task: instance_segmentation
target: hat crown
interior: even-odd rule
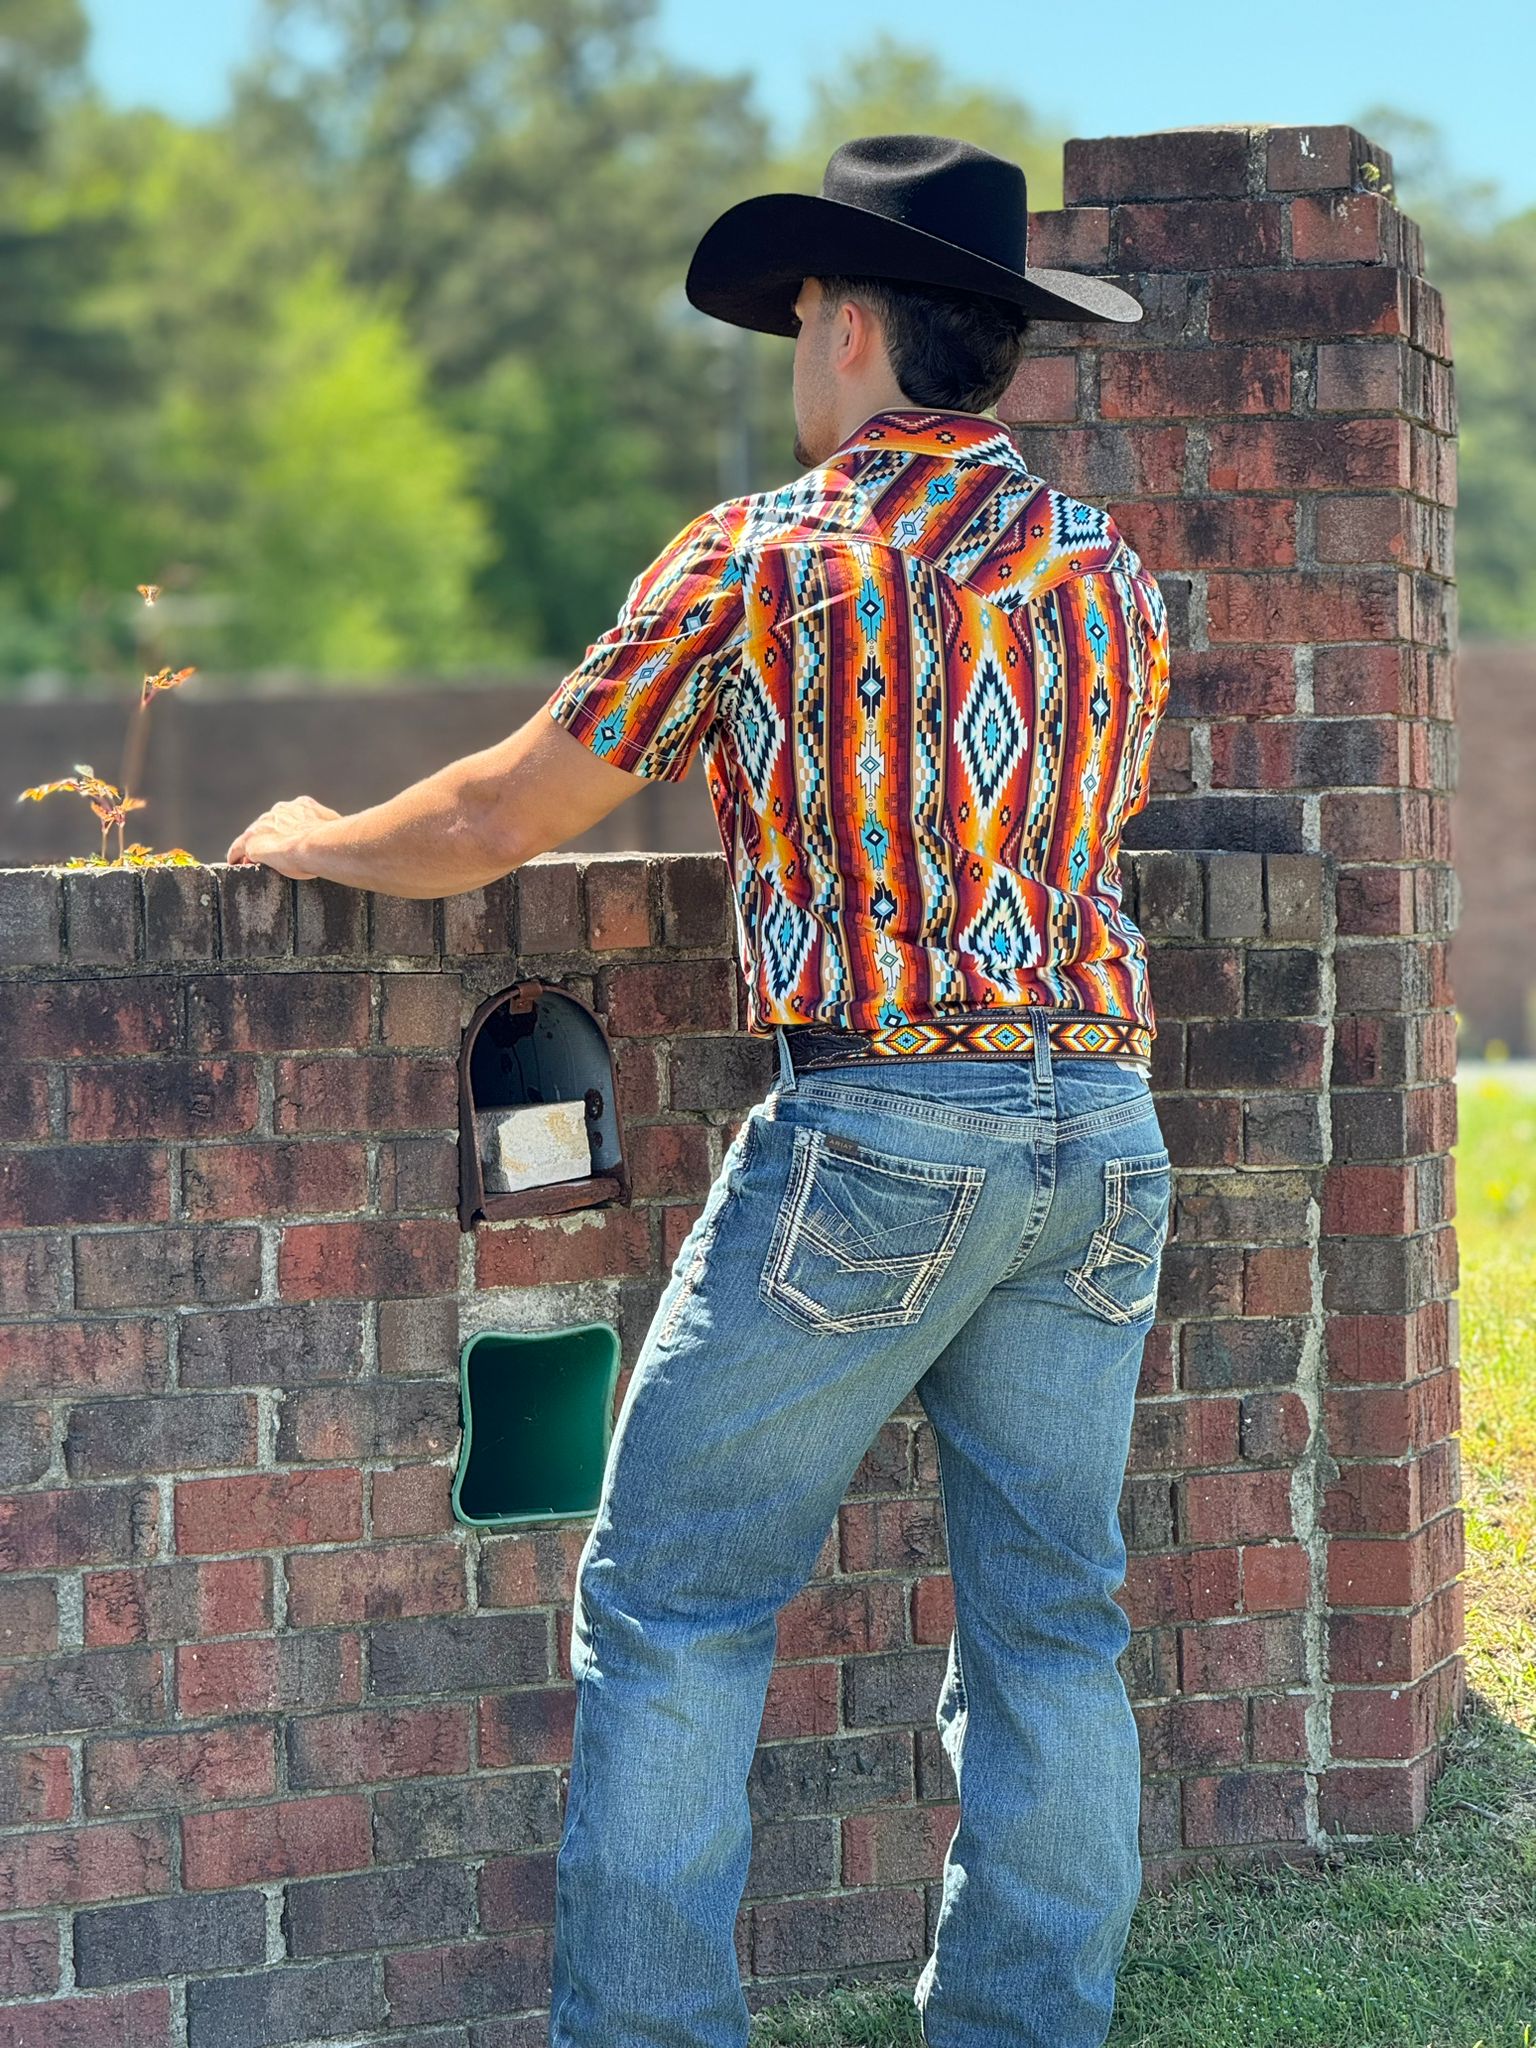
[[[821,197],[873,212],[962,247],[1008,269],[1025,268],[1028,216],[1026,177],[1021,167],[977,146],[952,138],[921,134],[900,134],[857,138],[837,147],[828,162],[822,180]]]

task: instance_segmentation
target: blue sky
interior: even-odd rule
[[[1095,6],[1041,6],[1022,0],[863,0],[772,0],[772,5],[722,5],[719,0],[660,0],[660,36],[676,54],[711,70],[754,72],[760,104],[787,132],[805,107],[805,73],[828,69],[881,28],[937,50],[956,73],[1006,85],[1066,133],[1090,136],[1231,121],[1321,124],[1349,120],[1370,104],[1387,102],[1441,125],[1456,174],[1498,182],[1505,207],[1536,206],[1536,123],[1529,118],[1529,82],[1536,69],[1536,14],[1514,0],[1481,0],[1448,9],[1442,0],[1391,0],[1387,5],[1333,0],[1294,0],[1284,9],[1224,0],[1096,0]],[[95,29],[91,66],[106,92],[127,104],[156,104],[189,119],[215,116],[224,103],[227,72],[249,50],[261,0],[85,0]]]

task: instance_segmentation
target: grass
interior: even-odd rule
[[[1202,1874],[1140,1904],[1119,1978],[1115,2020],[1106,2048],[1536,2048],[1536,1096],[1487,1069],[1463,1079],[1457,1167],[1462,1276],[1462,1490],[1465,1515],[1469,1709],[1453,1736],[1426,1822],[1413,1838],[1382,1838],[1303,1867]],[[819,2001],[793,2000],[756,2015],[751,2048],[917,2048],[922,2040],[908,1982],[835,1991]]]

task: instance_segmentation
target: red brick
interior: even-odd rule
[[[30,2004],[0,2014],[0,2048],[107,2048],[170,2048],[174,2039],[169,1990],[163,1986],[91,1997],[71,1997],[42,2004]]]
[[[1241,1456],[1250,1463],[1279,1459],[1292,1462],[1305,1449],[1311,1433],[1311,1419],[1300,1396],[1292,1392],[1254,1392],[1243,1395],[1241,1406]]]
[[[62,1746],[37,1745],[33,1747],[0,1749],[0,1827],[23,1827],[68,1820],[74,1807],[70,1752]]]
[[[1270,191],[1295,192],[1351,188],[1372,147],[1358,131],[1343,124],[1302,128],[1271,128],[1267,134],[1266,181]],[[1390,177],[1390,165],[1383,174]]]
[[[479,1761],[483,1768],[492,1769],[567,1762],[571,1755],[576,1694],[569,1686],[556,1689],[513,1689],[478,1701]]]
[[[935,1500],[897,1498],[846,1502],[838,1510],[842,1568],[845,1572],[896,1571],[912,1573],[946,1565],[946,1529],[940,1504]]]
[[[136,1569],[89,1573],[84,1578],[84,1641],[87,1646],[125,1645],[197,1636],[212,1637],[242,1634],[270,1627],[272,1616],[271,1563],[265,1558],[248,1557],[205,1563],[177,1563]]]
[[[1319,1791],[1319,1821],[1328,1830],[1362,1834],[1415,1833],[1426,1817],[1434,1759],[1427,1757],[1410,1764],[1360,1768],[1333,1767],[1322,1779]]]
[[[1210,429],[1209,484],[1213,491],[1336,491],[1407,487],[1410,482],[1410,444],[1408,424],[1396,419],[1362,419],[1217,422]]]
[[[439,1465],[408,1465],[373,1471],[371,1478],[371,1529],[376,1540],[449,1533],[454,1526],[451,1503],[452,1468]]]
[[[1297,702],[1294,658],[1290,649],[1245,648],[1239,652],[1221,647],[1210,651],[1180,651],[1172,666],[1169,714],[1184,717],[1281,717],[1295,712]]]
[[[960,1812],[957,1804],[935,1804],[904,1810],[889,1809],[842,1816],[842,1882],[845,1887],[886,1885],[941,1878],[948,1848],[959,1824]]]
[[[1449,1360],[1447,1316],[1443,1301],[1426,1304],[1409,1315],[1334,1316],[1328,1319],[1326,1341],[1330,1377],[1338,1383],[1398,1383],[1441,1369]]]
[[[1281,259],[1283,206],[1276,202],[1237,198],[1200,201],[1184,199],[1171,205],[1123,204],[1114,209],[1114,228],[1119,269],[1138,272],[1165,270],[1206,272],[1275,265]]]
[[[759,1903],[752,1910],[752,1954],[755,1970],[765,1978],[818,1969],[840,1970],[883,1962],[917,1962],[925,1949],[925,1903],[923,1890],[881,1887],[814,1898]]]
[[[1030,464],[1059,488],[1095,502],[1177,492],[1182,475],[1187,431],[1183,426],[1141,425],[1128,426],[1112,423],[1071,427],[1042,427],[1030,430]]]
[[[1064,200],[1069,208],[1078,203],[1195,196],[1241,196],[1248,187],[1248,132],[1241,127],[1165,131],[1136,136],[1069,140],[1064,149]]]
[[[1128,1469],[1135,1473],[1229,1464],[1238,1458],[1239,1402],[1230,1396],[1140,1403],[1134,1416]]]
[[[1195,1543],[1226,1542],[1265,1537],[1289,1537],[1293,1532],[1290,1498],[1290,1474],[1282,1469],[1232,1473],[1205,1474],[1182,1481],[1179,1523],[1182,1538]]]
[[[665,1267],[669,1270],[689,1232],[702,1210],[702,1203],[671,1204],[662,1210],[662,1229],[661,1258]]]
[[[1260,1688],[1299,1682],[1305,1677],[1306,1661],[1299,1614],[1287,1613],[1180,1628],[1178,1635],[1179,1688],[1186,1694],[1209,1692],[1244,1693]]]
[[[178,1646],[175,1654],[178,1712],[190,1717],[357,1704],[361,1690],[361,1649],[355,1634],[320,1637],[289,1634],[280,1639],[269,1636]]]
[[[1325,196],[1297,197],[1291,204],[1292,256],[1296,264],[1366,263],[1389,264],[1397,261],[1399,213],[1378,195],[1370,193],[1338,193]]]
[[[483,1288],[558,1284],[652,1272],[651,1219],[644,1209],[609,1206],[533,1221],[493,1225],[478,1231],[476,1239],[476,1286]]]
[[[1071,422],[1077,415],[1077,369],[1075,356],[1060,354],[1026,355],[1013,381],[996,404],[997,417],[1006,422]]]
[[[17,1063],[0,1072],[0,1138],[13,1143],[42,1142],[53,1136],[46,1066],[40,1062]]]
[[[1248,1613],[1276,1611],[1299,1612],[1308,1605],[1310,1590],[1310,1564],[1306,1551],[1296,1542],[1244,1546],[1241,1551],[1242,1609]]]
[[[452,1217],[293,1224],[284,1227],[278,1253],[278,1287],[285,1298],[306,1301],[335,1297],[378,1298],[448,1293],[456,1287],[459,1231]]]
[[[68,1906],[161,1893],[170,1889],[170,1843],[161,1824],[144,1822],[25,1833],[11,1839],[0,1873],[0,1908],[5,1911],[52,1906]]]
[[[1306,1833],[1306,1782],[1300,1772],[1258,1771],[1184,1779],[1183,1788],[1185,1842],[1191,1847],[1269,1841],[1302,1841]]]
[[[0,1922],[0,1998],[36,1998],[57,1990],[59,1982],[59,1926],[53,1918]],[[0,2030],[6,2025],[6,2015],[0,2012]]]
[[[1110,506],[1111,515],[1153,572],[1204,567],[1269,569],[1295,564],[1295,502],[1280,499],[1207,497],[1195,500],[1156,499]]]
[[[770,1676],[758,1740],[764,1741],[837,1734],[841,1725],[841,1666],[835,1660],[797,1664],[776,1663]]]
[[[1460,1700],[1462,1675],[1456,1661],[1444,1663],[1411,1685],[1363,1690],[1339,1687],[1332,1694],[1331,1735],[1334,1754],[1339,1758],[1410,1759],[1423,1753],[1448,1735]]]
[[[155,1391],[165,1383],[166,1337],[164,1324],[156,1320],[103,1317],[86,1320],[63,1319],[31,1324],[0,1324],[0,1392],[6,1395],[82,1391],[129,1394]]]
[[[91,1740],[85,1746],[84,1783],[86,1812],[95,1815],[171,1810],[223,1801],[260,1798],[276,1790],[276,1764],[271,1726],[260,1723],[170,1735]]]
[[[380,1035],[385,1046],[418,1048],[450,1052],[456,1059],[461,1031],[461,976],[445,972],[380,974]]]
[[[531,1927],[553,1927],[555,1916],[555,1890],[556,1856],[552,1850],[489,1859],[482,1865],[480,1887],[480,1926],[492,1932]],[[540,2048],[536,2042],[529,2042],[524,2048]],[[515,2048],[515,2044],[509,2041],[506,2048]]]
[[[295,1789],[361,1785],[462,1774],[470,1769],[470,1725],[467,1705],[438,1706],[291,1718],[287,1723],[290,1785]]]
[[[278,1060],[275,1071],[274,1128],[279,1132],[378,1133],[399,1130],[440,1131],[457,1125],[457,1060],[420,1053],[365,1054],[355,1053]]]
[[[312,1544],[356,1541],[362,1535],[361,1474],[354,1470],[325,1470],[181,1481],[175,1487],[176,1546],[180,1553],[210,1555]]]
[[[1387,1684],[1412,1681],[1416,1675],[1460,1651],[1464,1640],[1465,1586],[1459,1579],[1443,1587],[1411,1613],[1341,1612],[1328,1616],[1328,1676],[1335,1685],[1358,1683]]]
[[[806,1585],[781,1610],[778,1619],[778,1657],[787,1660],[890,1651],[904,1646],[905,1588],[893,1579],[845,1581]]]
[[[82,1308],[109,1308],[251,1301],[259,1296],[261,1285],[261,1247],[259,1233],[251,1227],[175,1227],[167,1229],[84,1234],[74,1238],[75,1306]]]
[[[57,1585],[52,1579],[13,1579],[0,1584],[0,1659],[12,1659],[46,1655],[57,1648],[59,1635]]]
[[[1031,264],[1052,267],[1098,269],[1108,267],[1110,216],[1109,207],[1077,205],[1044,212],[1031,212],[1028,217],[1028,245]]]
[[[73,1059],[97,1054],[166,1053],[179,1043],[178,990],[170,976],[114,976],[9,985],[0,1004],[0,1054],[7,1058]]]
[[[0,1498],[0,1571],[67,1569],[84,1565],[129,1562],[153,1556],[158,1544],[158,1497],[152,1486],[128,1485],[76,1486],[61,1491],[38,1491]]]
[[[191,1052],[284,1051],[325,1048],[348,1049],[367,1043],[370,1027],[370,977],[360,972],[267,970],[191,977],[187,984],[187,1046]]]
[[[1332,1537],[1329,1546],[1329,1600],[1334,1607],[1412,1607],[1461,1569],[1465,1558],[1459,1509],[1446,1515],[1409,1537]]]
[[[372,1858],[369,1806],[361,1796],[341,1795],[279,1802],[250,1808],[227,1808],[214,1813],[184,1815],[181,1823],[183,1847],[183,1884],[188,1892],[314,1876],[366,1867]]]
[[[1317,506],[1317,557],[1324,562],[1395,564],[1417,568],[1423,566],[1429,543],[1426,509],[1419,503],[1400,496],[1320,496]]]
[[[255,1066],[251,1060],[165,1057],[84,1063],[67,1070],[67,1130],[74,1143],[129,1139],[151,1131],[157,1139],[210,1137],[250,1131],[258,1114]]]
[[[288,1217],[354,1211],[365,1207],[367,1194],[366,1149],[362,1142],[281,1141],[197,1147],[183,1153],[183,1207],[192,1220],[228,1220],[274,1216]]]
[[[288,1558],[289,1620],[292,1626],[309,1627],[461,1611],[466,1604],[463,1552],[455,1542],[384,1547],[376,1543],[361,1551],[306,1552]]]
[[[710,1185],[708,1127],[702,1124],[649,1124],[629,1130],[627,1152],[635,1199],[697,1198]]]
[[[648,948],[653,942],[654,921],[650,903],[652,863],[646,856],[591,856],[582,863],[585,886],[588,941],[594,952]]]
[[[482,1607],[523,1608],[566,1602],[572,1598],[579,1560],[588,1532],[584,1525],[530,1529],[482,1539],[479,1598]]]
[[[1293,1695],[1272,1695],[1251,1700],[1251,1756],[1255,1763],[1295,1763],[1305,1765],[1309,1759],[1309,1744],[1306,1722],[1308,1699]]]
[[[1354,574],[1310,571],[1293,577],[1224,575],[1210,577],[1207,596],[1208,630],[1213,641],[1292,645],[1323,641],[1383,641],[1406,637],[1409,629],[1407,581],[1391,571],[1367,571]]]
[[[1211,283],[1209,331],[1213,340],[1251,341],[1268,336],[1328,339],[1350,335],[1406,335],[1410,330],[1409,280],[1390,268],[1360,267],[1334,270],[1310,268],[1216,276]]]
[[[1203,1765],[1243,1763],[1246,1745],[1247,1703],[1243,1698],[1183,1699],[1137,1710],[1143,1771],[1150,1773],[1182,1770]]]
[[[734,962],[723,959],[706,959],[690,962],[685,974],[673,963],[643,962],[603,969],[597,1006],[611,1035],[624,1037],[644,1037],[675,1032],[729,1030],[735,1025],[737,972]]]
[[[41,1227],[53,1224],[76,1225],[164,1220],[170,1216],[166,1156],[162,1148],[146,1145],[11,1147],[0,1151],[0,1227]]]
[[[64,1277],[69,1261],[69,1239],[63,1235],[35,1232],[22,1236],[0,1237],[0,1303],[15,1313],[51,1312],[58,1311],[64,1296]],[[0,1347],[5,1343],[5,1331],[0,1327]],[[3,1367],[4,1352],[0,1349],[0,1371]]]
[[[1411,1235],[1419,1228],[1416,1210],[1417,1172],[1411,1164],[1347,1165],[1334,1165],[1325,1177],[1323,1199],[1323,1231],[1329,1235]]]
[[[1284,1316],[1309,1313],[1313,1303],[1312,1253],[1307,1247],[1266,1247],[1247,1251],[1244,1258],[1243,1304],[1246,1316]]]
[[[1134,1628],[1238,1613],[1240,1600],[1239,1557],[1237,1550],[1211,1548],[1164,1555],[1134,1555],[1128,1557],[1124,1592],[1129,1616]]]

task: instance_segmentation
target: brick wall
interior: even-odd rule
[[[544,857],[489,889],[425,904],[223,867],[112,875],[0,871],[0,1646],[0,2048],[386,2042],[406,2048],[530,2048],[544,2039],[554,1859],[570,1753],[570,1593],[587,1521],[484,1534],[451,1519],[458,1343],[473,1330],[611,1321],[622,1334],[621,1399],[659,1290],[741,1116],[772,1080],[773,1044],[743,1034],[723,862],[687,855]],[[1222,431],[1177,412],[1249,391],[1230,347],[1286,356],[1288,403],[1303,404],[1326,348],[1410,378],[1407,340],[1270,335],[1229,343],[1220,285],[1151,269],[1161,233],[1206,265],[1257,248],[1271,307],[1304,306],[1294,266],[1328,201],[1283,198],[1284,179],[1363,161],[1347,131],[1314,130],[1308,146],[1233,130],[1071,148],[1072,208],[1040,225],[1052,254],[1147,267],[1148,330],[1065,360],[1083,424],[1047,428],[1038,461],[1103,499],[1134,466],[1145,541],[1181,610],[1174,707],[1148,849],[1127,857],[1129,899],[1154,947],[1159,1105],[1178,1170],[1174,1227],[1124,1492],[1128,1682],[1142,1727],[1147,1873],[1155,1885],[1207,1860],[1311,1857],[1325,1842],[1416,1825],[1462,1685],[1448,1157],[1452,1130],[1439,847],[1406,831],[1436,814],[1447,705],[1415,691],[1436,660],[1411,642],[1428,600],[1392,615],[1404,638],[1326,641],[1384,615],[1333,605],[1342,590],[1427,570],[1320,567],[1323,488],[1270,489],[1269,456],[1210,499],[1202,466]],[[912,1979],[930,1940],[955,1794],[933,1722],[951,1616],[932,1439],[913,1400],[873,1440],[806,1588],[786,1606],[751,1791],[756,1846],[737,1934],[751,2004],[851,1977]],[[563,1217],[457,1227],[455,1054],[477,1002],[524,973],[550,977],[592,1002],[612,1037],[633,1201]],[[1309,333],[1386,268],[1393,309],[1429,301],[1370,253],[1318,274]],[[1416,517],[1423,466],[1337,502]],[[1160,392],[1154,425],[1094,419],[1115,382]],[[1316,449],[1353,447],[1349,414],[1296,420]],[[1248,534],[1254,562],[1211,564],[1201,533]],[[1213,644],[1212,622],[1242,617],[1276,636]],[[1376,433],[1434,436],[1390,410],[1358,415]],[[1360,705],[1329,693],[1330,664],[1376,694]],[[1274,194],[1248,189],[1269,154]]]

